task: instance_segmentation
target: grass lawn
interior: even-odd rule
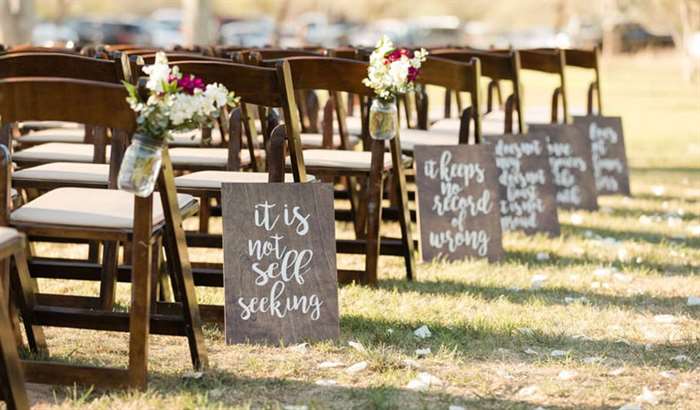
[[[87,388],[31,386],[30,395],[37,408],[143,409],[148,408],[318,408],[395,409],[418,408],[563,409],[613,409],[638,401],[644,408],[691,409],[700,407],[700,306],[688,306],[688,296],[700,296],[700,132],[700,85],[683,83],[672,55],[658,54],[605,61],[603,90],[606,114],[623,115],[634,198],[602,198],[600,212],[561,212],[562,236],[556,239],[505,234],[506,262],[492,265],[481,262],[419,264],[417,282],[405,282],[400,259],[382,258],[379,288],[347,286],[340,289],[341,335],[339,342],[277,348],[255,345],[226,346],[221,328],[205,328],[211,369],[202,375],[192,375],[184,338],[151,337],[150,388],[147,392],[99,391]],[[127,365],[127,335],[50,328],[46,330],[50,350],[59,358],[100,364]],[[95,284],[41,281],[42,290],[85,294],[96,290]],[[587,75],[574,72],[568,77],[572,107],[584,104]],[[536,91],[549,81],[537,75],[525,76],[527,104],[545,103],[549,97]],[[422,372],[437,378],[428,390],[418,391],[407,387]],[[224,292],[206,289],[199,293],[201,300],[222,302]],[[414,336],[414,330],[426,324],[433,335],[423,340]],[[366,361],[366,369],[351,374],[345,368]],[[119,301],[126,304],[129,288],[120,284]],[[339,258],[343,264],[361,264],[361,258]],[[222,256],[192,251],[193,259]],[[426,355],[417,355],[416,349],[430,349]],[[532,286],[535,274],[544,279]],[[359,342],[363,348],[352,347],[348,342]],[[339,235],[348,227],[338,224]],[[85,249],[72,248],[80,256]]]

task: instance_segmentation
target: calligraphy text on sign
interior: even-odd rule
[[[487,140],[492,143],[497,166],[500,171],[499,180],[501,188],[500,208],[502,228],[504,231],[511,230],[520,230],[530,233],[545,231],[555,235],[559,233],[558,217],[556,207],[556,192],[552,181],[547,148],[544,136],[537,134],[524,135],[516,135],[492,136]]]
[[[497,222],[497,188],[495,182],[495,165],[492,158],[481,160],[479,153],[485,152],[481,147],[470,146],[432,147],[421,146],[416,149],[417,182],[419,194],[419,207],[421,238],[421,248],[424,260],[430,260],[436,257],[443,256],[450,260],[461,259],[468,256],[485,257],[494,260],[500,258],[502,251],[500,229],[493,229]]]
[[[566,124],[530,124],[528,127],[530,131],[546,135],[547,148],[549,155],[549,162],[556,190],[556,198],[558,206],[571,209],[581,209],[594,210],[598,208],[590,145],[586,139],[576,127]]]
[[[589,139],[591,147],[595,179],[597,191],[602,194],[629,194],[629,177],[621,119],[617,117],[605,117],[592,116],[588,117],[574,117],[574,123],[578,125]]]
[[[337,338],[339,331],[337,295],[337,268],[335,262],[335,247],[332,187],[328,184],[225,184],[222,191],[224,226],[224,270],[226,337],[227,342],[257,341],[294,343],[306,340],[317,340]]]

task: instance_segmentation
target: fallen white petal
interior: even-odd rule
[[[532,355],[538,355],[539,353],[533,349],[531,348],[527,348],[523,351],[527,354]]]
[[[654,316],[654,320],[658,323],[668,324],[673,323],[677,320],[676,319],[673,315],[664,314],[662,315],[656,315]]]
[[[655,185],[651,187],[651,192],[656,196],[661,196],[666,192],[666,188],[664,186],[660,185]]]
[[[619,367],[619,368],[614,369],[609,372],[608,371],[608,375],[616,377],[621,375],[627,370],[623,367]]]
[[[645,402],[653,405],[657,405],[660,401],[658,397],[663,392],[657,391],[653,391],[646,387],[643,387],[642,393],[636,399],[640,402]]]
[[[629,260],[630,256],[628,251],[624,248],[620,248],[617,252],[617,259],[622,262],[625,262]]]
[[[423,325],[414,331],[414,335],[419,338],[423,339],[431,337],[432,334],[428,327],[429,326]]]
[[[690,306],[700,306],[700,296],[689,296],[687,301],[687,305]]]
[[[422,349],[416,349],[415,352],[416,356],[420,358],[426,357],[427,356],[431,353],[431,349],[429,348],[426,348]]]
[[[580,225],[583,223],[584,219],[582,215],[580,214],[575,213],[571,215],[570,220],[573,225]]]
[[[315,384],[321,386],[332,386],[337,385],[337,381],[329,379],[322,379],[316,381]]]
[[[540,289],[547,280],[547,276],[542,274],[537,274],[532,277],[531,282],[531,288],[534,289]]]
[[[688,362],[688,363],[692,362],[688,356],[681,354],[672,358],[673,361],[680,362]]]
[[[349,374],[354,374],[360,372],[368,368],[368,362],[364,361],[362,361],[354,364],[345,369],[345,372]]]
[[[330,361],[324,361],[317,366],[322,369],[335,368],[344,366],[344,364],[340,362]]]
[[[289,349],[296,352],[301,353],[306,353],[308,350],[308,343],[302,343],[290,347]]]
[[[577,376],[577,372],[575,371],[567,370],[563,370],[559,372],[558,377],[559,379],[564,380],[570,380],[576,377]]]
[[[530,385],[522,388],[517,392],[517,396],[522,397],[528,397],[533,395],[537,393],[539,390],[538,386],[534,385]]]
[[[687,228],[690,233],[695,236],[700,236],[700,225],[692,225]]]
[[[434,386],[442,386],[443,382],[436,377],[426,372],[422,372],[417,375],[417,377],[410,381],[406,387],[412,390],[426,390]]]
[[[546,261],[550,259],[550,255],[548,253],[544,252],[538,252],[536,256],[536,260],[541,261]]]
[[[601,357],[587,357],[583,359],[583,362],[586,364],[593,364],[598,363],[603,361],[603,358]]]
[[[620,407],[618,410],[642,410],[642,408],[639,404],[635,403],[629,403]]]
[[[554,350],[549,354],[553,357],[562,357],[566,355],[567,355],[568,352],[567,351],[559,350]]]
[[[633,278],[629,276],[621,273],[617,273],[613,274],[613,279],[619,282],[625,283],[629,283],[632,282]]]
[[[348,344],[350,346],[356,350],[362,353],[366,353],[366,350],[364,346],[360,343],[359,342],[349,341]]]
[[[186,379],[201,379],[203,376],[203,372],[185,372],[182,377]]]
[[[613,272],[613,269],[609,268],[597,268],[593,273],[594,276],[600,278],[606,277],[610,276]]]
[[[448,409],[449,410],[466,410],[465,407],[456,405],[450,405]]]
[[[284,405],[283,408],[285,410],[308,410],[308,406],[304,405]]]
[[[403,365],[408,368],[412,368],[417,369],[421,367],[420,364],[416,361],[412,359],[406,359],[402,361],[402,363]]]
[[[572,297],[568,296],[564,298],[565,303],[569,304],[577,302],[583,303],[584,304],[589,302],[589,300],[585,297],[584,296],[580,297]]]
[[[676,372],[672,371],[664,371],[660,372],[660,375],[665,378],[675,378],[677,374]]]

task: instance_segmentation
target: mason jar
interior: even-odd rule
[[[153,191],[160,171],[162,160],[162,155],[163,139],[157,139],[137,133],[133,138],[132,142],[125,152],[120,168],[118,179],[118,188],[125,191],[130,192],[140,197],[148,197]]]
[[[369,131],[371,138],[379,140],[389,140],[393,138],[397,135],[398,127],[398,112],[395,97],[390,99],[386,99],[374,98],[370,107],[369,120]]]

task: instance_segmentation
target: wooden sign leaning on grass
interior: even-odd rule
[[[227,343],[261,342],[273,344],[289,344],[315,340],[336,339],[339,335],[339,323],[333,189],[330,184],[223,184],[222,189],[225,309],[225,331]]]
[[[501,214],[502,231],[522,231],[527,234],[546,233],[552,236],[557,236],[560,232],[556,200],[556,189],[554,185],[550,166],[547,143],[544,134],[531,134],[522,135],[497,135],[484,137],[485,143],[491,147],[499,172],[498,180],[500,188],[500,200],[499,207]]]
[[[545,135],[548,147],[550,168],[552,172],[553,180],[557,190],[556,195],[557,207],[565,209],[580,209],[593,211],[598,209],[597,194],[592,162],[591,146],[577,127],[567,124],[528,124],[528,131]]]
[[[486,258],[490,261],[498,261],[504,257],[501,234],[500,216],[498,207],[499,197],[497,182],[498,171],[490,148],[480,145],[434,146],[417,145],[415,149],[416,183],[417,187],[421,253],[423,261],[430,261],[436,258],[443,258],[449,261],[462,260],[466,258]]]
[[[629,175],[622,124],[622,119],[618,117],[596,116],[580,116],[574,118],[574,125],[579,127],[591,145],[593,165],[597,191],[599,195],[630,195]]]

